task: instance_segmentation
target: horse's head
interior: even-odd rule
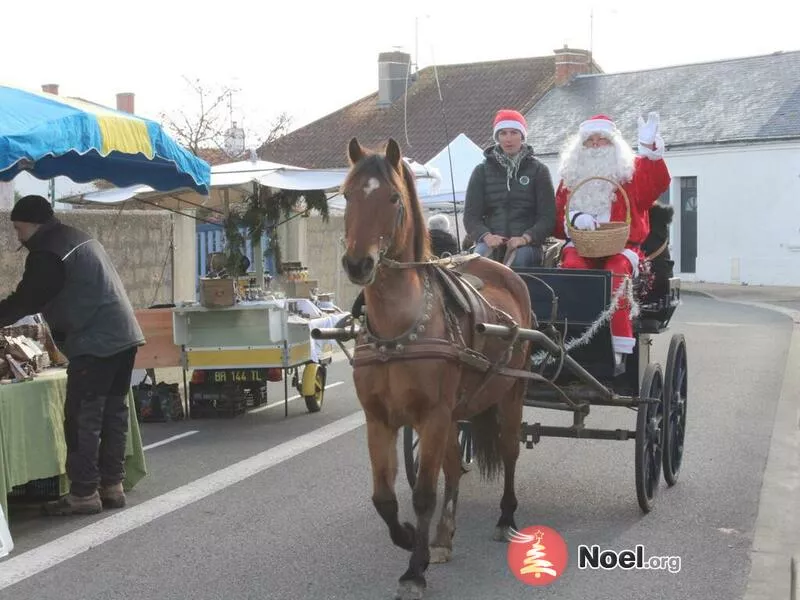
[[[430,250],[430,242],[420,206],[417,198],[413,174],[402,158],[400,149],[396,141],[389,139],[384,155],[365,150],[354,137],[349,143],[348,152],[351,168],[341,189],[346,202],[345,215],[345,252],[340,261],[351,282],[360,285],[368,285],[373,282],[380,262],[384,257],[403,261],[421,261],[428,257]]]

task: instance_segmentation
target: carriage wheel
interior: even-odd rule
[[[410,486],[413,490],[416,480],[416,476],[418,468],[418,447],[419,439],[412,426],[405,426],[403,433],[404,460],[406,475]],[[462,474],[469,472],[472,468],[474,460],[473,445],[470,423],[466,421],[463,421],[458,423],[458,438],[461,451],[461,466]]]
[[[657,402],[641,402],[638,409],[635,443],[635,459],[637,499],[642,510],[647,514],[652,508],[661,476],[663,443],[664,397],[663,375],[659,363],[652,363],[647,365],[640,387],[640,400],[653,399]]]
[[[677,481],[682,461],[686,425],[687,407],[688,374],[686,344],[683,334],[674,334],[671,340],[666,364],[664,392],[665,402],[664,441],[663,467],[665,480],[669,486],[673,486]]]

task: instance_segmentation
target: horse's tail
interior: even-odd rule
[[[473,452],[482,477],[488,480],[495,479],[501,471],[502,461],[500,442],[500,425],[497,405],[493,405],[471,419],[471,425]]]

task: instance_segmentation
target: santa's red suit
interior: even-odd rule
[[[554,236],[568,241],[563,251],[561,264],[563,268],[586,269],[606,269],[614,273],[613,284],[615,292],[624,281],[625,276],[636,276],[643,255],[639,247],[649,235],[649,209],[668,188],[671,178],[663,158],[664,142],[658,133],[659,119],[657,113],[650,113],[647,123],[639,117],[639,156],[635,155],[610,118],[604,115],[594,116],[581,124],[578,132],[561,155],[560,180],[556,194],[557,215]],[[631,219],[629,240],[623,253],[604,258],[585,258],[579,255],[575,247],[568,239],[566,228],[567,219],[576,229],[595,229],[598,223],[614,221],[625,222],[627,209],[624,197],[617,187],[605,181],[591,180],[572,192],[578,183],[592,176],[600,176],[613,180],[623,187],[630,201]],[[632,354],[635,345],[629,303],[623,298],[611,321],[614,350],[619,361],[622,354]],[[566,214],[568,192],[572,195],[569,199],[569,214]]]

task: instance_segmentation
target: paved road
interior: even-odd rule
[[[33,573],[12,586],[0,589],[0,599],[37,600],[70,598],[159,600],[392,598],[398,576],[405,570],[407,554],[391,546],[383,524],[371,506],[369,465],[347,363],[333,365],[328,382],[346,382],[329,390],[323,412],[309,416],[301,401],[290,403],[290,419],[284,419],[282,406],[230,420],[195,420],[187,423],[143,425],[146,445],[192,429],[198,433],[146,452],[151,475],[130,495],[131,509],[97,517],[48,522],[20,509],[14,512],[15,558],[0,563],[0,587],[9,573]],[[741,598],[744,592],[761,483],[791,331],[789,319],[773,312],[687,295],[671,330],[685,333],[689,346],[690,378],[689,428],[683,474],[677,487],[662,490],[654,513],[642,517],[634,494],[633,443],[545,439],[532,450],[523,450],[518,470],[519,528],[540,524],[559,530],[571,549],[581,542],[619,551],[643,543],[646,555],[681,556],[680,573],[644,571],[579,572],[573,551],[565,574],[551,587],[532,590],[517,581],[507,569],[505,547],[490,540],[500,498],[499,485],[479,481],[476,471],[463,478],[453,562],[430,567],[427,598],[448,599],[574,598],[671,599]],[[624,409],[596,409],[587,422],[593,426],[634,427],[634,414]],[[567,415],[526,408],[526,419],[563,423]],[[402,516],[411,517],[410,494],[401,471],[398,481]],[[339,429],[320,445],[305,435],[331,424]],[[657,338],[653,358],[665,362],[669,334]],[[108,540],[64,561],[83,538],[87,546],[106,535]],[[297,448],[305,440],[311,449]]]

